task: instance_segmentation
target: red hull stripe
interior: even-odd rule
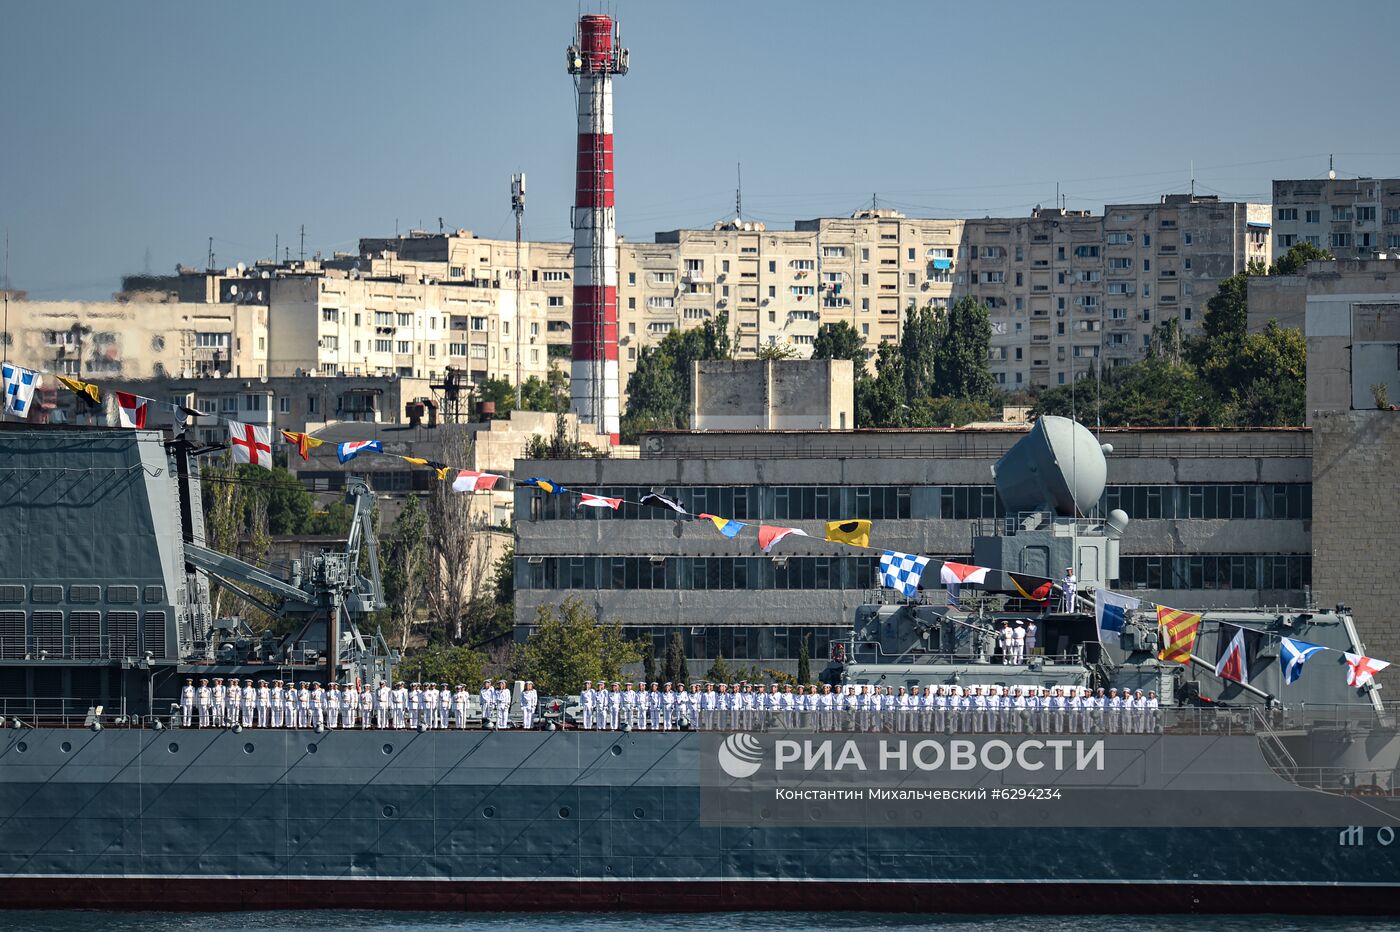
[[[37,878],[5,876],[0,907],[11,909],[68,908],[182,911],[328,909],[503,911],[615,910],[669,912],[765,910],[945,912],[999,914],[1111,912],[1136,913],[1258,913],[1265,889],[1272,903],[1287,903],[1289,915],[1392,914],[1400,910],[1400,884],[1387,886],[1128,883],[961,882],[931,883],[722,881],[492,880],[429,881],[106,877]]]

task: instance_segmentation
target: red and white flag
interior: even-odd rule
[[[246,463],[270,470],[273,466],[270,427],[229,421],[230,443],[234,463]]]
[[[134,394],[117,391],[116,395],[118,406],[119,423],[121,427],[143,429],[146,424],[148,409],[148,399]]]
[[[620,498],[611,498],[584,493],[580,493],[580,499],[577,506],[583,507],[585,506],[590,507],[609,508],[616,511],[624,501]]]
[[[1345,661],[1348,665],[1347,678],[1348,686],[1359,687],[1373,683],[1375,674],[1388,667],[1391,663],[1344,651]]]
[[[975,584],[983,584],[990,568],[951,562],[944,562],[940,571],[941,581],[946,585]]]
[[[466,492],[489,491],[493,490],[497,481],[503,476],[468,470],[460,470],[452,484],[453,490],[457,492]]]
[[[771,548],[786,537],[792,535],[809,536],[805,531],[795,528],[761,525],[759,529],[758,542],[762,551],[767,554]]]

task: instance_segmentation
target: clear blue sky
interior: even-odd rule
[[[616,3],[633,70],[616,84],[618,227],[631,239],[648,239],[655,230],[707,224],[733,212],[736,162],[743,162],[745,214],[781,227],[800,217],[843,214],[878,198],[915,216],[1017,215],[1054,200],[1057,179],[1073,209],[1185,190],[1194,159],[1198,192],[1267,201],[1273,177],[1322,177],[1331,151],[1342,175],[1400,176],[1400,121],[1396,120],[1394,55],[1400,8],[1395,2],[906,2],[798,0],[622,0]],[[304,222],[308,252],[353,248],[357,237],[443,222],[495,237],[510,233],[509,175],[528,171],[527,238],[568,240],[575,124],[564,54],[579,6],[570,2],[133,2],[6,3],[0,51],[0,233],[9,232],[11,281],[37,298],[101,298],[116,290],[121,273],[203,263],[209,235],[221,264],[270,256],[276,235],[295,249]]]

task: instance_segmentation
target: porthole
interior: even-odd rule
[[[621,745],[615,745],[611,747],[611,753],[615,756],[620,756],[623,752]]]
[[[179,749],[178,743],[172,742],[168,745],[168,751],[173,754],[178,753]]]
[[[252,754],[254,751],[254,744],[250,742],[243,744],[243,749],[246,754]]]
[[[318,750],[318,746],[314,743],[307,744],[307,754],[316,754]]]
[[[70,742],[65,741],[60,744],[60,749],[64,754],[71,752],[72,746]]]
[[[392,805],[385,805],[382,809],[383,814],[386,818],[390,818],[397,814],[397,809]]]
[[[393,746],[387,743],[382,746],[382,753],[385,755],[391,755],[393,752]]]
[[[493,806],[486,806],[482,811],[483,817],[489,819],[495,817],[496,811]]]
[[[643,808],[639,807],[634,809],[633,813],[634,819],[643,819],[645,816],[645,812]]]
[[[28,747],[27,742],[21,741],[16,744],[16,750],[21,753],[28,751]]]
[[[564,819],[569,818],[571,814],[571,810],[567,807],[561,807],[559,810],[559,818]]]

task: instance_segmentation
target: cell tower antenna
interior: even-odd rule
[[[300,227],[300,243],[299,247],[300,253],[300,260],[303,264],[305,260],[305,227],[303,223]]]
[[[206,270],[211,272],[214,268],[215,257],[213,249],[213,238],[211,235],[208,239],[208,246],[206,260]]]
[[[1329,154],[1329,161],[1328,180],[1335,180],[1336,174],[1334,167],[1334,159],[1332,154]]]
[[[1190,184],[1190,196],[1194,199],[1195,190],[1194,189],[1195,184],[1194,167],[1194,160],[1191,160],[1189,164]]]
[[[521,259],[522,229],[526,187],[524,172],[512,175],[511,190],[511,205],[515,220],[515,357],[516,368],[515,377],[515,407],[518,411],[522,406],[522,339],[521,334],[524,327],[524,317],[522,297]]]
[[[742,163],[738,162],[736,165],[737,183],[736,192],[736,220],[742,220]]]

